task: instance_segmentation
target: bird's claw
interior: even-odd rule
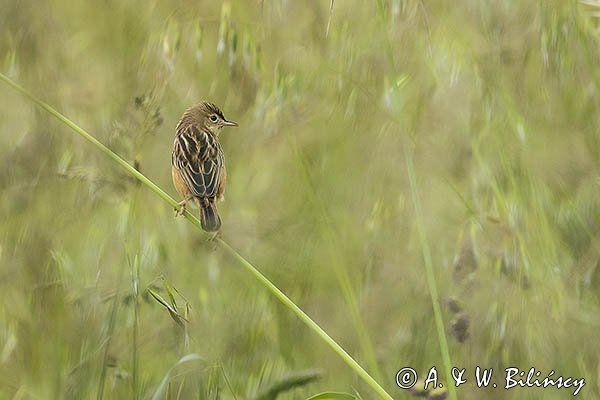
[[[178,208],[175,208],[175,218],[184,214],[186,210],[186,206],[187,200],[186,202],[185,200],[178,203]]]
[[[222,238],[222,234],[221,230],[220,230],[216,232],[206,241],[210,242],[214,242],[218,239],[220,239]]]

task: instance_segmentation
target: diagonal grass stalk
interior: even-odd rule
[[[377,381],[332,338],[298,306],[274,284],[255,267],[226,242],[221,239],[217,239],[217,243],[234,258],[279,300],[300,319],[331,348],[337,353],[348,366],[375,391],[380,398],[388,400],[394,400]],[[0,79],[32,101],[40,107],[69,127],[108,156],[173,207],[178,207],[177,201],[131,165],[75,123],[43,101],[39,99],[5,75],[0,72]],[[200,221],[186,209],[184,214],[185,218],[201,230]]]

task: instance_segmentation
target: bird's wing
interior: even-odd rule
[[[205,132],[192,125],[181,130],[177,135],[175,139],[172,161],[173,166],[178,169],[184,181],[193,195],[197,197],[213,199],[216,195],[219,187],[221,176],[221,172],[224,166],[224,159],[222,151],[218,142],[213,135]]]

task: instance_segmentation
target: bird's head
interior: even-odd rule
[[[223,127],[228,126],[238,126],[237,122],[231,121],[226,119],[220,109],[212,103],[206,102],[202,102],[192,107],[184,114],[184,120],[187,113],[192,122],[199,125],[208,131],[215,135],[218,135]]]

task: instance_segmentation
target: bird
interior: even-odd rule
[[[186,109],[177,125],[172,154],[172,178],[175,189],[183,198],[176,210],[176,216],[185,213],[187,202],[192,201],[199,209],[202,229],[207,232],[219,232],[222,223],[215,203],[223,197],[227,178],[224,153],[219,142],[219,135],[222,129],[227,126],[239,126],[236,122],[227,120],[219,108],[215,104],[205,101]]]

